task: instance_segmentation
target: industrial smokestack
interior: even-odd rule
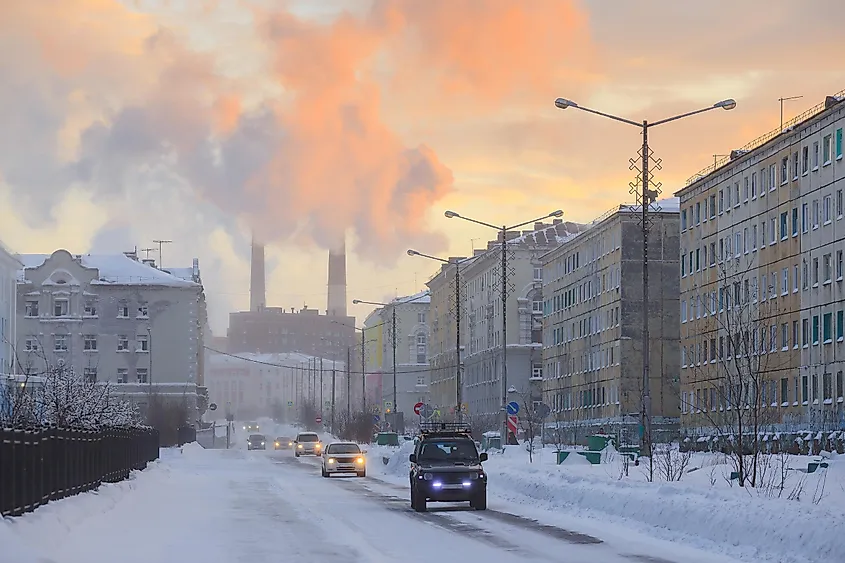
[[[250,291],[250,311],[257,311],[263,309],[266,305],[265,278],[265,260],[264,245],[253,238],[251,248],[251,268]]]
[[[345,242],[344,240],[338,249],[329,250],[328,277],[327,314],[333,316],[347,316],[346,273],[346,265]]]

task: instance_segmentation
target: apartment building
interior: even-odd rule
[[[149,262],[140,260],[134,252],[114,255],[73,255],[64,249],[50,254],[26,254],[17,256],[24,268],[19,272],[17,282],[17,342],[21,372],[36,375],[58,365],[66,366],[88,381],[113,383],[120,393],[145,405],[151,392],[188,401],[189,407],[202,409],[203,398],[198,393],[202,323],[203,288],[200,284],[162,271]]]
[[[399,297],[390,301],[387,305],[374,310],[365,321],[368,336],[375,341],[368,346],[367,373],[376,376],[379,394],[374,405],[382,416],[394,411],[403,412],[405,420],[413,416],[413,406],[418,402],[429,403],[428,348],[429,337],[428,320],[430,297],[429,290],[414,295]],[[396,319],[396,405],[393,404],[393,313],[395,307]]]
[[[431,353],[431,390],[433,403],[448,408],[455,402],[456,346],[454,303],[454,267],[460,267],[463,407],[472,417],[486,417],[492,421],[501,415],[503,393],[512,388],[521,395],[540,401],[540,383],[543,378],[542,343],[542,276],[541,258],[569,235],[581,229],[581,225],[555,220],[551,224],[537,223],[532,230],[507,233],[508,297],[505,311],[507,326],[507,343],[502,333],[503,317],[501,294],[501,238],[488,242],[487,248],[476,250],[471,258],[446,264],[428,284],[431,289],[432,341],[434,348]],[[507,346],[507,389],[502,389],[503,345]]]
[[[678,194],[681,204],[681,370],[682,422],[689,432],[705,434],[732,409],[759,405],[767,429],[796,430],[805,428],[844,427],[843,397],[845,289],[843,283],[843,251],[845,247],[845,221],[843,217],[845,104],[841,95],[830,97],[778,131],[771,132],[697,175]],[[738,357],[747,368],[737,371]]]
[[[643,268],[643,243],[640,206],[619,205],[598,218],[585,230],[568,238],[559,246],[542,257],[543,289],[543,330],[544,400],[552,409],[555,422],[607,430],[638,425],[642,408],[643,355]],[[649,235],[649,376],[653,421],[656,426],[678,427],[679,397],[676,379],[679,367],[678,275],[679,213],[677,199],[659,202],[659,210],[651,214],[653,220]]]

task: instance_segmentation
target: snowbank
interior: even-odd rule
[[[548,449],[535,452],[534,464],[528,463],[528,453],[514,447],[506,449],[506,454],[491,453],[485,468],[489,476],[490,496],[529,509],[537,508],[603,521],[613,521],[663,539],[676,540],[752,561],[771,560],[779,563],[842,560],[845,555],[845,489],[845,459],[832,461],[829,469],[812,474],[795,471],[782,498],[771,498],[729,484],[730,466],[714,466],[715,458],[696,458],[690,465],[695,471],[684,475],[680,482],[647,482],[643,466],[630,465],[628,477],[621,477],[622,466],[618,457],[607,464],[591,465],[583,456],[572,453],[561,466],[555,465],[555,454]],[[391,455],[388,465],[371,465],[385,480],[396,482],[405,481],[409,469],[408,454],[413,452],[413,444],[407,444]],[[805,492],[802,502],[787,499],[799,479],[803,479]],[[806,457],[792,466],[806,468]],[[822,497],[818,505],[811,500],[813,496]]]

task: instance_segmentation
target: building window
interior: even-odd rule
[[[83,338],[83,351],[97,351],[97,335],[93,334],[86,334]]]
[[[127,335],[119,335],[117,341],[117,352],[129,351],[129,341]]]
[[[543,277],[543,273],[542,268],[538,267],[534,267],[536,268],[533,268],[533,276],[534,281],[542,281]]]
[[[543,369],[541,364],[533,364],[532,369],[532,378],[537,379],[542,379],[543,377]]]
[[[123,303],[122,303],[118,305],[118,310],[117,317],[120,318],[128,318],[129,316],[129,308],[127,304]]]
[[[140,334],[136,336],[136,352],[149,352],[149,344],[148,335],[144,334]]]
[[[724,210],[724,190],[720,188],[719,193],[719,201],[718,208],[719,214],[722,214]],[[730,191],[728,189],[728,196],[730,195]]]
[[[424,375],[418,375],[416,385],[419,386],[425,386],[426,384]]]
[[[780,216],[780,228],[781,240],[785,240],[788,236],[787,229],[788,225],[787,224],[787,212],[782,212]]]
[[[54,337],[54,351],[59,352],[64,352],[68,351],[68,335],[64,334],[55,334]]]
[[[824,165],[828,165],[831,161],[832,145],[832,135],[828,135],[823,138],[823,143],[822,148],[823,152],[822,159]]]
[[[148,382],[148,368],[136,368],[136,378],[137,382],[142,384]]]
[[[798,235],[798,208],[792,208],[792,236],[794,237]]]
[[[843,371],[837,371],[836,384],[836,391],[837,399],[841,402],[843,399]]]
[[[83,315],[87,317],[97,317],[97,311],[96,302],[92,300],[89,300],[84,303]]]
[[[422,364],[426,363],[427,359],[426,349],[427,345],[427,338],[425,334],[421,333],[417,335],[416,341],[417,345],[416,349],[417,363]]]
[[[710,211],[709,215],[711,219],[715,218],[716,214],[716,196],[711,194],[710,199],[710,207],[709,211]]]
[[[818,169],[819,165],[819,158],[820,154],[819,147],[819,142],[817,141],[813,143],[813,170]]]
[[[813,287],[817,287],[819,283],[819,260],[817,257],[813,259]]]
[[[29,300],[26,302],[25,315],[27,317],[38,317],[39,313],[38,300]]]
[[[837,313],[837,317],[836,336],[838,341],[842,341],[845,334],[845,326],[842,325],[845,324],[845,311],[839,310]]]
[[[823,316],[823,340],[825,344],[832,343],[832,313],[825,313]]]
[[[793,153],[793,181],[797,181],[799,174],[799,154],[800,153],[797,152]]]
[[[809,229],[809,209],[807,203],[803,203],[802,206],[801,216],[802,228],[802,233],[807,233]]]
[[[86,383],[97,383],[97,368],[87,367],[84,370],[84,379]]]
[[[840,128],[836,130],[835,143],[835,152],[837,158],[841,158],[843,154],[843,130],[844,129]]]
[[[802,346],[806,348],[809,344],[809,323],[808,319],[802,319]]]
[[[788,180],[788,157],[783,157],[781,161],[781,185],[785,184]]]
[[[843,216],[843,189],[837,190],[836,207],[836,212],[837,218],[841,219]]]
[[[69,301],[63,298],[61,299],[56,299],[54,302],[54,310],[53,312],[55,317],[63,317],[68,316],[69,312]]]
[[[128,383],[128,369],[126,368],[118,368],[117,371],[117,383]]]
[[[143,302],[139,303],[137,311],[137,318],[148,318],[148,307],[147,303]]]
[[[819,206],[819,202],[817,198],[812,201],[812,208],[813,224],[812,222],[813,229],[817,229],[819,227],[820,219]]]
[[[819,341],[819,316],[815,314],[812,318],[812,345],[818,345]]]
[[[770,191],[774,191],[776,188],[776,164],[771,164],[769,168],[769,187]]]
[[[424,312],[418,312],[418,323],[423,324],[427,323],[426,322],[426,313]]]
[[[38,351],[40,348],[38,337],[34,336],[28,336],[25,341],[25,351],[31,352]]]
[[[831,254],[828,253],[823,256],[823,263],[824,283],[830,283],[832,275]]]
[[[809,169],[809,147],[804,146],[802,150],[802,174],[806,174]]]

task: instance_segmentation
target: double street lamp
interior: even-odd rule
[[[645,120],[638,122],[581,106],[570,100],[563,98],[557,98],[554,105],[561,110],[573,108],[634,126],[641,130],[642,144],[639,155],[641,163],[634,159],[630,159],[630,169],[639,172],[639,187],[635,181],[631,183],[632,193],[635,193],[641,208],[641,216],[643,249],[642,345],[643,349],[642,398],[642,435],[641,444],[644,454],[651,456],[651,404],[649,375],[650,361],[649,355],[648,282],[648,238],[651,221],[649,213],[650,207],[656,200],[660,192],[658,183],[653,190],[650,185],[650,164],[652,159],[648,144],[648,130],[653,127],[715,109],[733,110],[736,106],[736,100],[726,99],[704,108],[649,123]],[[660,161],[656,160],[654,165],[660,170]],[[638,186],[640,191],[636,192]]]
[[[551,218],[560,218],[563,214],[563,210],[556,210],[542,217],[509,226],[508,225],[498,226],[461,215],[453,211],[445,211],[446,218],[458,218],[499,231],[501,250],[501,297],[502,319],[502,356],[501,407],[503,419],[502,424],[502,442],[503,448],[507,442],[508,433],[507,418],[508,391],[507,346],[507,307],[508,289],[507,232],[513,230]]]
[[[446,264],[453,264],[455,268],[455,298],[456,336],[456,405],[455,409],[456,418],[460,416],[462,403],[462,371],[461,348],[461,307],[460,284],[460,269],[459,265],[466,260],[449,260],[419,252],[410,248],[406,253],[410,256],[420,257]]]

